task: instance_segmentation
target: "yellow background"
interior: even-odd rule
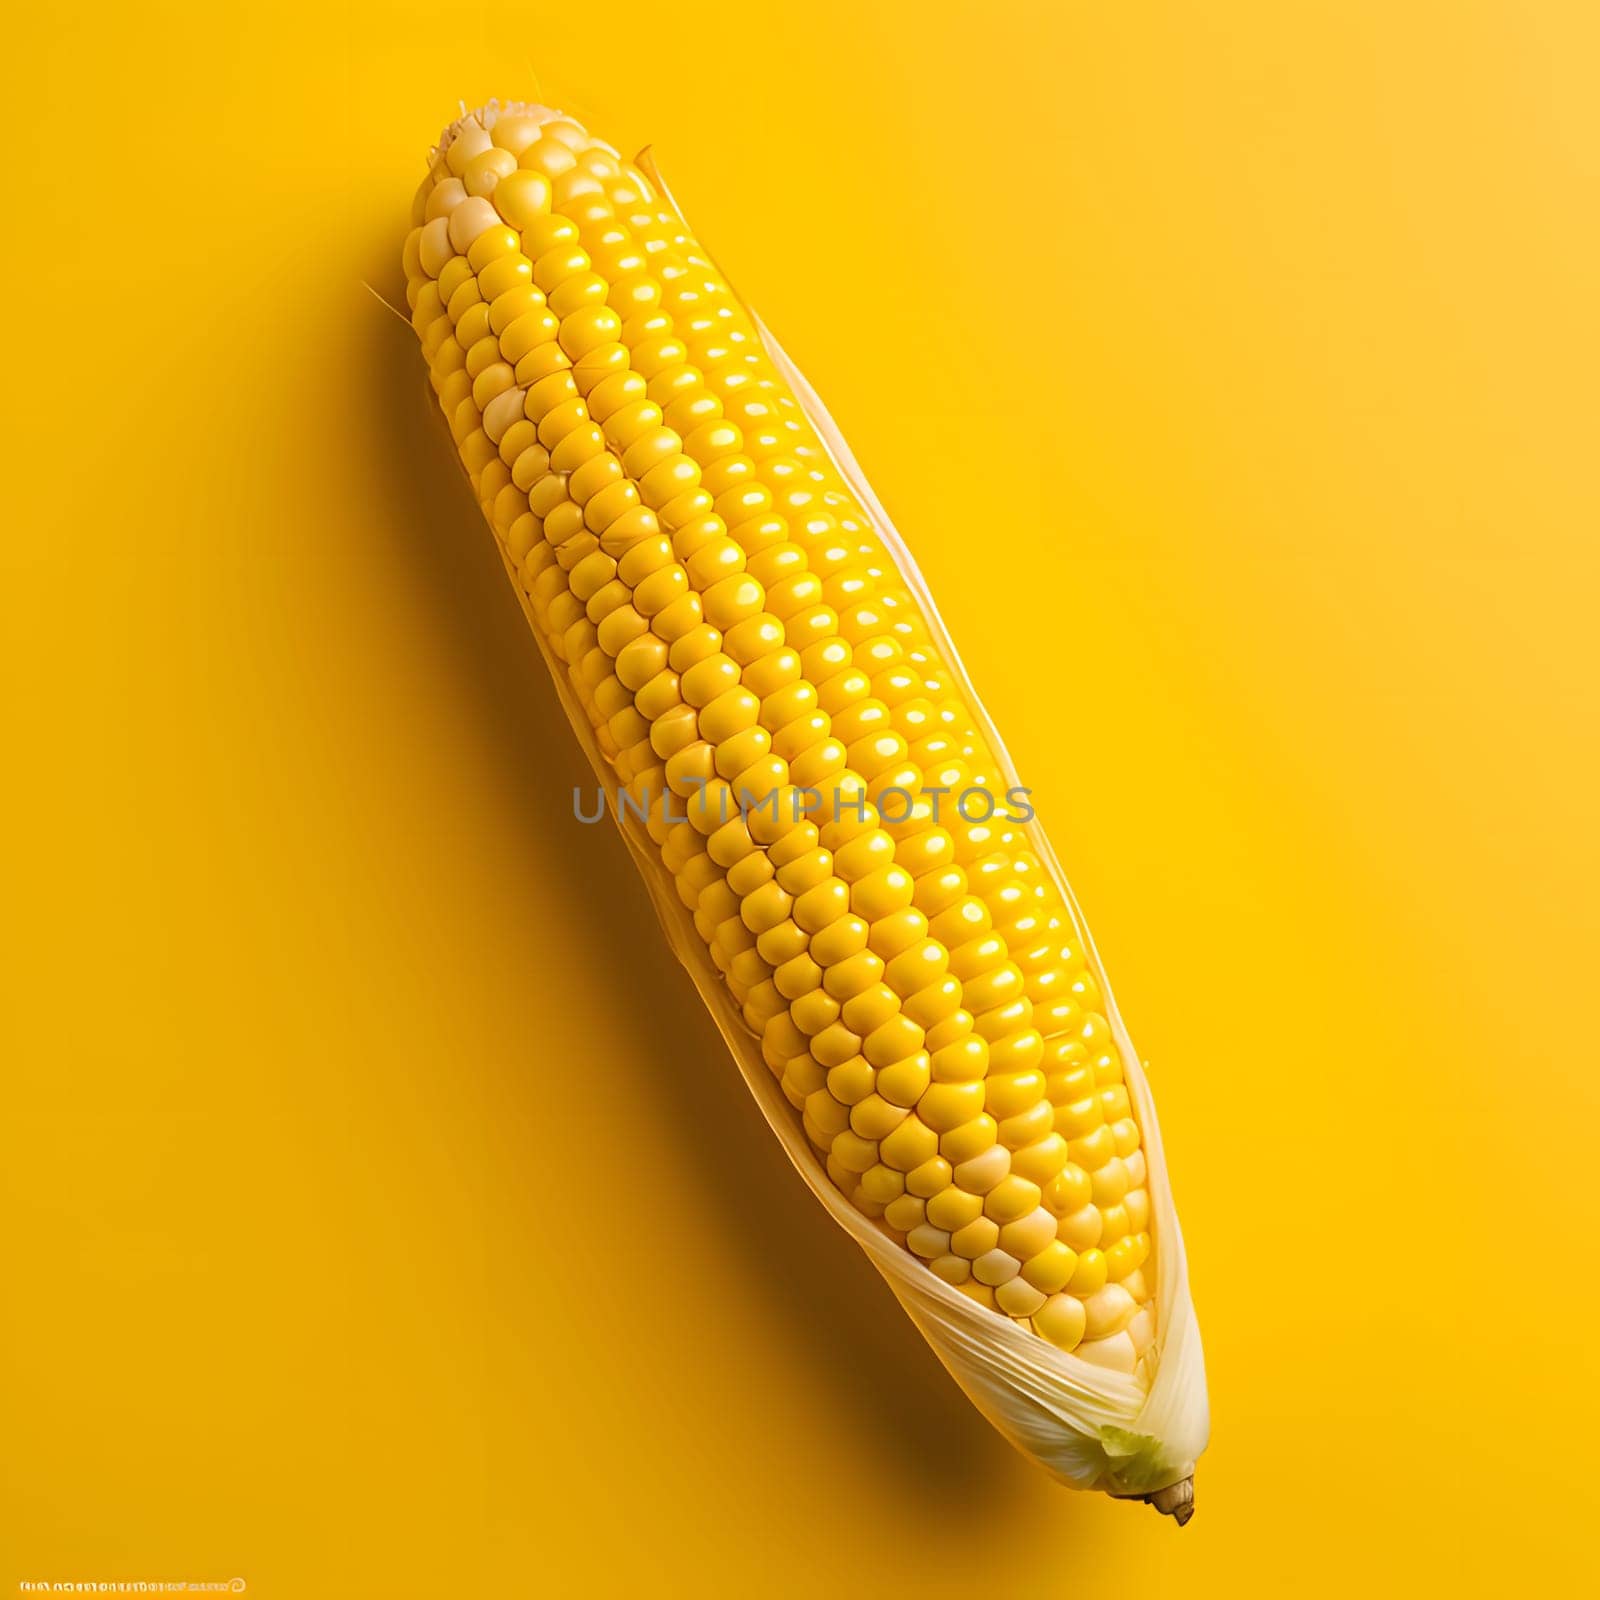
[[[22,1578],[241,1578],[273,1600],[497,1594],[969,1595],[1521,1593],[1588,1568],[1596,1410],[1597,533],[1600,529],[1600,17],[1582,1],[1097,4],[607,3],[30,8],[7,26],[4,292],[5,923],[0,1594]],[[414,339],[362,285],[399,299],[398,251],[425,150],[460,99],[535,92],[636,146],[650,139],[693,222],[823,393],[913,545],[1074,877],[1158,1092],[1209,1355],[1215,1423],[1192,1527],[1054,1488],[989,1433],[783,1161],[659,934],[618,839],[567,814],[582,768],[491,546],[432,422]]]

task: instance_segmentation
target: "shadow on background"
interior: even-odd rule
[[[794,1359],[813,1364],[853,1420],[859,1445],[891,1456],[893,1475],[913,1497],[929,1486],[970,1496],[999,1492],[1015,1461],[1011,1451],[949,1379],[864,1256],[847,1244],[821,1212],[775,1142],[691,983],[668,949],[624,843],[611,826],[569,829],[539,861],[545,891],[564,897],[563,916],[607,947],[629,986],[616,1001],[636,1061],[653,1064],[630,1086],[644,1115],[669,1124],[687,1152],[683,1178],[700,1184],[753,1291],[765,1295],[791,1331]],[[481,723],[516,812],[534,817],[564,814],[574,787],[593,781],[506,581],[488,529],[449,453],[449,440],[432,409],[418,352],[409,333],[391,322],[373,342],[371,420],[390,452],[380,491],[387,490],[397,560],[424,590],[456,677],[460,715]],[[503,1087],[513,1104],[531,1100],[532,1068]],[[825,1338],[803,1336],[821,1321]]]

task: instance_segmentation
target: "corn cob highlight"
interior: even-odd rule
[[[444,132],[421,190],[403,253],[411,318],[458,453],[550,658],[563,670],[618,790],[624,828],[666,877],[830,1180],[862,1215],[952,1289],[1037,1339],[1148,1390],[1159,1355],[1156,1250],[1145,1142],[1124,1059],[1070,909],[1024,830],[1028,815],[903,573],[749,314],[652,175],[557,111],[515,103],[466,115]]]

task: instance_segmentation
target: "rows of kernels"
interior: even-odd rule
[[[711,931],[706,928],[702,928],[702,931],[706,931],[707,935]],[[702,902],[704,902],[704,896],[702,896]]]
[[[837,486],[820,491],[839,517],[804,515],[828,469],[794,401],[768,371],[752,379],[760,399],[739,398],[764,357],[720,281],[666,212],[641,210],[649,185],[567,123],[551,122],[496,145],[505,128],[468,130],[451,143],[406,257],[414,307],[447,417],[489,515],[620,779],[646,789],[651,778],[692,794],[694,777],[757,789],[832,781],[878,798],[887,786],[920,787],[910,736],[965,721],[958,701],[933,714],[896,708],[946,691],[923,626],[859,512]],[[972,830],[937,828],[924,813],[889,824],[870,803],[817,819],[720,820],[702,805],[689,824],[649,823],[668,870],[836,1180],[946,1277],[1069,1348],[1084,1336],[1107,1347],[1126,1330],[1093,1248],[1077,1253],[1057,1235],[1069,1218],[1040,1202],[1076,1188],[1066,1140],[1053,1131],[1025,978],[953,858]],[[828,539],[835,531],[856,537],[855,564]],[[1115,1263],[1141,1289],[1131,1246]],[[498,196],[498,214],[465,205]],[[966,727],[963,757],[981,757]],[[929,937],[931,910],[948,939]],[[441,308],[454,332],[435,334]],[[729,397],[748,426],[727,419]],[[990,1074],[994,1047],[1008,1070]]]
[[[866,722],[867,718],[883,717],[886,713],[886,707],[880,706],[874,702],[867,702],[866,706],[860,707],[858,721],[854,727],[858,733],[861,729],[861,723]],[[784,554],[791,555],[795,558],[790,563],[790,576],[796,578],[805,572],[805,554],[796,550],[784,550],[784,552],[773,552],[773,554]],[[861,686],[850,691],[850,698],[861,699],[866,691],[866,683],[862,682]],[[850,656],[843,651],[839,652],[834,666],[842,666],[850,661]],[[858,760],[858,765],[866,765],[858,751],[854,749],[847,753]],[[854,710],[858,710],[857,706],[847,706],[844,715],[849,715]],[[827,619],[827,627],[835,620],[830,613],[824,613]],[[826,719],[819,722],[818,731],[826,730]],[[794,629],[794,621],[790,620],[790,630]],[[716,285],[707,285],[708,291]],[[915,773],[909,781],[915,782]]]
[[[976,890],[1013,946],[1028,950],[1025,1003],[1039,1001],[1049,1012],[1041,1021],[1054,1065],[1083,1048],[1080,1031],[1102,1050],[1098,1073],[1118,1087],[1103,1089],[1100,1106],[1057,1108],[1054,1120],[1039,1115],[1044,1105],[1019,1103],[1007,1119],[1002,1143],[1029,1149],[1046,1184],[1075,1157],[1091,1171],[1091,1198],[1059,1220],[1061,1241],[1073,1241],[1087,1255],[1078,1283],[1092,1294],[1104,1270],[1112,1282],[1132,1277],[1149,1250],[1147,1196],[1137,1152],[1138,1132],[1120,1085],[1121,1066],[1108,1039],[1086,969],[1070,948],[1050,949],[1051,935],[1064,947],[1076,940],[1061,899],[1018,833],[958,813],[951,825],[957,859],[978,868]],[[892,720],[908,755],[929,763],[921,778],[952,790],[995,788],[993,758],[967,723],[960,702],[933,703],[944,690],[942,666],[927,648],[904,649],[890,633],[858,644],[880,671],[872,686],[901,714]],[[854,619],[869,627],[908,604],[902,590],[873,590],[881,551],[864,539],[854,553],[870,565],[849,575],[857,585]],[[822,522],[819,534],[860,527],[860,512],[831,476],[825,455],[816,444],[772,434],[767,446],[810,457],[817,467],[806,476],[829,486],[825,502],[845,511]],[[1007,965],[991,952],[982,976],[1016,982],[1022,964]],[[919,776],[914,759],[895,771],[894,782],[915,791]],[[1097,1110],[1117,1135],[1110,1144],[1092,1126]],[[848,561],[850,551],[835,544],[828,553],[836,567]],[[912,614],[898,630],[921,645]],[[1074,1195],[1082,1185],[1077,1174],[1055,1192]],[[761,365],[759,347],[739,357],[748,367]],[[915,844],[919,815],[914,811],[904,834]],[[916,667],[929,669],[917,697]],[[714,278],[703,285],[708,295],[719,292]],[[796,419],[789,433],[803,433],[805,424]],[[924,1233],[920,1241],[932,1246],[937,1236]],[[771,394],[771,377],[757,381]]]
[[[871,1092],[871,1082],[858,1062],[841,1064],[830,1076],[840,1098],[847,1104],[853,1104],[850,1130],[839,1129],[832,1139],[836,1156],[848,1160],[846,1154],[836,1148],[842,1143],[851,1143],[851,1153],[859,1157],[863,1140],[892,1129],[904,1115],[893,1102]],[[900,1180],[893,1170],[869,1170],[863,1181],[864,1194],[859,1197],[869,1205],[875,1205],[896,1194],[900,1186]],[[723,430],[720,453],[717,438],[706,439],[702,432],[702,442],[707,445],[709,457],[714,460],[718,454],[731,454],[740,440],[735,430]],[[897,1081],[902,1089],[907,1076],[914,1081],[918,1064],[914,1059],[908,1063],[904,1060],[887,1064],[884,1068],[886,1075],[897,1075]],[[824,994],[819,1005],[807,1009],[820,1021],[831,1019],[835,1012]],[[845,845],[847,851],[867,841],[890,844],[882,833],[864,831],[861,839]],[[764,511],[771,502],[755,495],[745,509],[748,518],[752,505],[756,512]],[[871,952],[864,951],[850,958],[850,963],[858,969],[865,963],[876,959]],[[703,397],[697,397],[701,402],[703,415],[715,416],[715,401],[705,405]],[[814,731],[817,736],[824,735],[828,728],[824,718]],[[792,571],[803,571],[803,557],[790,564]],[[802,954],[786,965],[792,967],[809,959]],[[827,1136],[814,1129],[812,1134],[823,1144]],[[909,1105],[913,1097],[902,1093],[899,1097],[904,1104]],[[688,395],[693,395],[693,386],[680,385]],[[833,824],[835,831],[844,824],[841,819]],[[857,1005],[861,1005],[867,997],[857,996]],[[830,837],[828,844],[837,844],[838,840]],[[809,981],[813,985],[817,979],[814,974]],[[847,977],[840,980],[841,985],[850,981]],[[807,1083],[816,1081],[814,1072]],[[801,987],[809,987],[803,978]],[[886,1015],[882,1020],[886,1024],[890,1019]],[[785,553],[778,551],[768,551],[773,554]],[[806,1091],[814,1094],[814,1088]],[[830,982],[826,987],[834,988]],[[857,988],[866,987],[858,983]],[[816,999],[815,990],[811,998]]]
[[[983,819],[970,822],[959,808],[951,825],[957,860],[977,867],[975,890],[996,919],[995,928],[1028,951],[1024,1005],[1040,1001],[1052,1066],[1098,1049],[1099,1103],[1057,1102],[1053,1120],[1040,1117],[1043,1106],[1016,1100],[1001,1142],[1028,1147],[1046,1184],[1073,1162],[1076,1171],[1054,1193],[1076,1196],[1088,1169],[1091,1197],[1059,1219],[1060,1241],[1085,1253],[1077,1285],[1095,1295],[1104,1277],[1131,1282],[1145,1299],[1137,1269],[1149,1253],[1148,1196],[1143,1187],[1143,1164],[1118,1060],[1088,972],[1074,949],[1076,934],[1053,883],[1017,833]],[[854,584],[857,604],[850,616],[862,629],[887,625],[915,647],[904,650],[891,631],[857,643],[880,672],[872,686],[902,714],[893,720],[907,755],[927,761],[921,780],[958,792],[967,787],[994,792],[996,764],[970,726],[960,701],[933,702],[945,691],[943,667],[926,643],[904,590],[874,586],[889,564],[870,536],[858,540],[853,553],[865,565],[851,569],[849,544],[833,543],[827,557],[843,575],[836,588]],[[822,500],[839,513],[820,520],[818,534],[864,531],[864,520],[801,415],[789,419],[788,438],[772,432],[762,438],[767,449],[788,451],[813,463],[805,477],[824,486]],[[1015,980],[1021,970],[991,952],[982,976]],[[759,372],[765,360],[758,342],[752,340],[737,359]],[[893,781],[915,792],[919,776],[914,760],[897,771]],[[756,379],[755,395],[770,396],[778,384],[769,370]],[[721,295],[724,288],[713,274],[700,287],[709,298]],[[1090,1319],[1090,1337],[1110,1341],[1103,1320]],[[802,504],[816,493],[805,488],[790,498]],[[745,406],[777,411],[764,397]],[[737,302],[723,310],[732,322],[739,317]],[[916,697],[918,666],[929,671]],[[1098,1130],[1101,1122],[1114,1128],[1110,1142]],[[913,837],[919,817],[913,812],[907,832]]]

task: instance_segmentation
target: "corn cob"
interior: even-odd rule
[[[952,1290],[1056,1349],[1150,1389],[1160,1351],[1149,1164],[1126,1063],[1064,892],[1030,843],[1025,793],[1007,786],[982,720],[869,509],[842,472],[760,331],[650,173],[556,111],[494,104],[446,129],[418,195],[404,254],[408,302],[445,420],[539,634],[606,763],[631,840],[692,917],[700,964],[714,970],[832,1182],[859,1213]],[[1186,1493],[1157,1484],[1182,1512]]]

